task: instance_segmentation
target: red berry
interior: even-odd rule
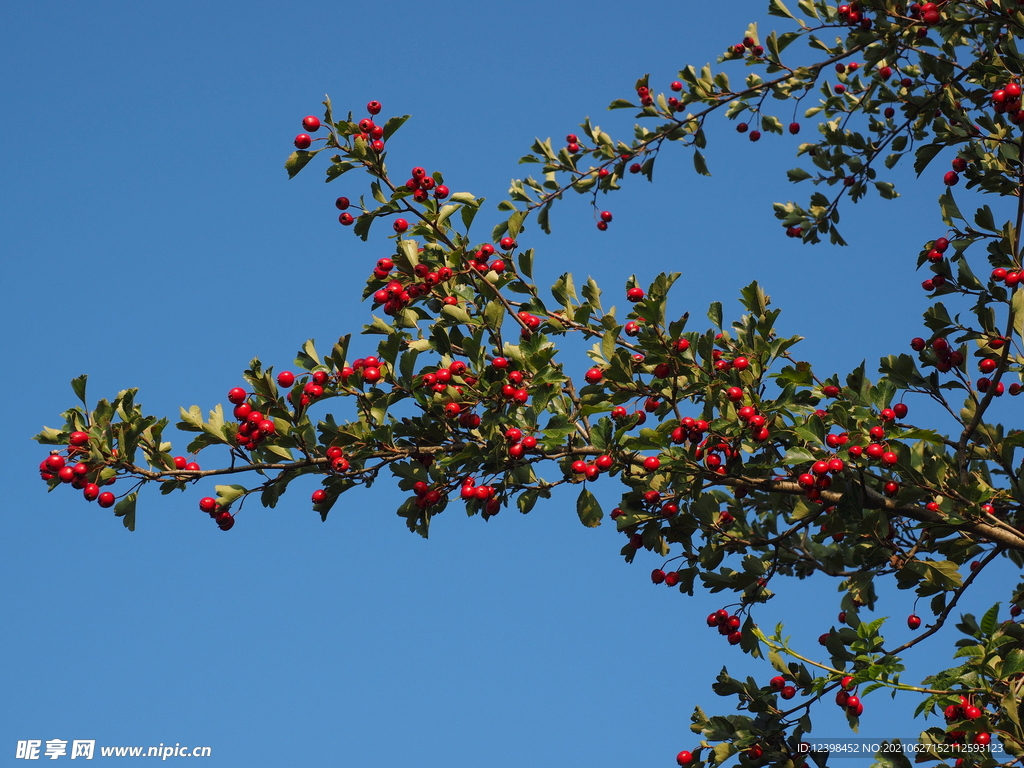
[[[99,494],[98,501],[99,506],[103,508],[108,508],[114,505],[115,501],[115,497],[113,493],[106,491]]]
[[[627,299],[631,302],[637,302],[641,301],[644,297],[644,293],[643,289],[636,287],[632,287],[627,290]]]
[[[382,106],[380,102],[375,100],[369,102],[366,107],[367,111],[372,115],[376,115],[380,113]]]
[[[585,375],[585,379],[588,383],[595,384],[600,382],[603,377],[603,372],[598,368],[590,368]]]
[[[651,456],[653,457],[646,457],[644,460],[643,465],[646,470],[652,472],[656,470],[660,467],[660,459],[657,457]]]
[[[943,178],[944,184],[948,186],[953,186],[957,184],[959,180],[958,174],[954,171],[947,171]]]
[[[295,147],[301,150],[305,150],[311,145],[312,141],[311,137],[307,134],[301,133],[295,137],[294,142]]]
[[[613,217],[612,213],[608,211],[603,211],[600,215],[600,219],[605,222],[611,222]]]
[[[279,385],[286,388],[290,388],[294,384],[295,378],[294,374],[289,371],[283,371],[277,375],[277,381]]]
[[[311,133],[318,131],[321,126],[320,120],[316,116],[306,116],[302,121],[303,128]]]
[[[404,233],[408,228],[408,222],[403,218],[397,218],[393,224],[393,228],[396,233]]]
[[[326,499],[327,495],[326,491],[323,489],[316,489],[312,494],[311,500],[315,504],[321,503]]]
[[[908,627],[912,630],[917,630],[921,625],[921,619],[916,615],[911,614],[907,619],[907,623]]]
[[[683,750],[677,754],[676,761],[679,766],[685,766],[690,765],[693,761],[693,757],[690,751]]]
[[[792,122],[789,126],[789,132],[794,135],[798,134],[800,130],[800,124],[796,122]]]
[[[239,404],[245,401],[247,394],[245,390],[239,387],[237,387],[230,390],[226,398],[233,404]]]

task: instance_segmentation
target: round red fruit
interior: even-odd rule
[[[907,619],[907,623],[908,627],[912,630],[917,630],[921,625],[921,619],[916,615],[911,614]]]
[[[382,106],[379,101],[374,100],[369,102],[366,107],[367,111],[372,115],[376,115],[380,113]]]
[[[311,137],[307,134],[301,133],[295,137],[294,142],[295,147],[301,150],[305,150],[311,145],[312,141]]]
[[[643,465],[646,470],[651,472],[655,471],[660,468],[660,459],[657,457],[651,456],[653,457],[646,457],[644,460]]]
[[[289,371],[283,371],[277,375],[277,381],[280,387],[290,388],[294,385],[295,377],[293,373]]]
[[[637,302],[641,301],[644,297],[644,293],[643,289],[636,287],[632,287],[627,290],[627,299],[631,302]]]
[[[404,233],[408,228],[408,222],[403,218],[397,218],[393,224],[393,228],[396,233]]]
[[[245,390],[239,387],[237,387],[230,390],[226,398],[232,403],[237,405],[245,401],[247,394]]]
[[[691,751],[683,750],[677,754],[676,760],[678,765],[684,767],[690,765],[693,761],[693,757]]]
[[[100,493],[97,500],[100,507],[104,508],[108,508],[114,505],[115,501],[115,495],[109,491],[105,491]]]
[[[311,133],[318,131],[321,126],[320,120],[315,116],[310,115],[305,117],[302,121],[303,128]]]

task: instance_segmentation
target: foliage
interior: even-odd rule
[[[622,482],[622,501],[609,515],[626,538],[625,559],[646,548],[667,558],[651,577],[691,595],[696,585],[732,595],[732,606],[708,617],[708,624],[745,652],[768,660],[779,674],[770,686],[720,675],[715,692],[737,699],[737,715],[692,717],[701,745],[679,756],[681,764],[719,764],[740,753],[742,762],[798,765],[813,705],[834,696],[855,729],[865,695],[880,687],[919,696],[918,714],[943,712],[947,725],[922,732],[918,758],[1006,766],[1024,759],[1021,701],[1024,684],[1024,625],[999,621],[998,608],[960,618],[959,666],[933,674],[919,688],[900,682],[903,655],[944,627],[980,571],[999,559],[1020,568],[1024,546],[1020,449],[1024,432],[985,420],[995,397],[1018,394],[1024,316],[1020,232],[1024,217],[1020,77],[1024,64],[1014,39],[1024,33],[1024,14],[1015,0],[913,4],[878,0],[836,6],[822,0],[799,0],[795,13],[775,0],[768,7],[789,29],[762,37],[754,26],[711,67],[684,67],[665,95],[640,77],[634,97],[610,105],[638,112],[633,137],[619,140],[587,120],[562,146],[538,139],[521,162],[540,166],[540,175],[513,180],[501,223],[486,235],[472,229],[483,199],[447,188],[442,174],[417,168],[406,184],[388,171],[386,146],[408,117],[375,121],[380,104],[368,104],[369,117],[337,119],[327,100],[320,149],[299,140],[285,167],[291,177],[326,150],[328,182],[358,169],[370,178],[366,196],[338,200],[341,222],[364,240],[390,222],[395,252],[377,263],[363,293],[379,311],[362,333],[380,338],[374,355],[352,360],[346,335],[324,353],[307,341],[294,361],[300,373],[275,372],[255,358],[243,375],[248,389],[232,390],[233,420],[222,409],[183,408],[178,428],[194,434],[187,454],[217,446],[231,457],[227,467],[203,470],[164,441],[165,420],[143,415],[131,389],[89,408],[83,376],[72,383],[82,403],[36,439],[57,447],[39,468],[51,490],[67,483],[115,512],[133,530],[138,490],[155,482],[163,494],[186,489],[208,476],[256,476],[249,484],[220,485],[199,504],[226,531],[251,495],[273,508],[292,481],[310,473],[324,478],[312,501],[323,519],[346,489],[375,482],[386,469],[409,496],[397,511],[410,530],[426,536],[433,519],[454,504],[486,519],[514,503],[525,514],[560,485],[579,485],[577,509],[582,525],[596,527],[606,516],[588,484],[602,474]],[[841,244],[840,204],[874,192],[888,200],[898,194],[887,175],[902,161],[922,176],[941,154],[950,159],[939,210],[947,233],[923,244],[919,260],[932,301],[911,351],[882,358],[874,381],[863,364],[844,378],[820,378],[791,352],[800,339],[776,334],[777,310],[756,282],[742,291],[743,316],[727,323],[721,303],[710,306],[707,325],[667,316],[666,304],[677,274],[661,274],[648,287],[626,280],[626,315],[604,308],[599,285],[564,274],[545,296],[533,281],[534,250],[518,243],[528,218],[548,232],[550,208],[569,191],[589,196],[601,230],[612,220],[597,204],[631,173],[651,178],[659,153],[673,142],[692,154],[696,173],[709,173],[704,155],[714,119],[729,120],[756,142],[763,132],[806,131],[771,114],[778,104],[801,105],[819,132],[798,149],[804,166],[789,171],[789,180],[814,186],[808,201],[774,206],[788,237]],[[789,645],[781,628],[769,635],[753,618],[787,576],[830,575],[841,582],[840,621],[820,639],[825,658],[816,662]],[[875,610],[881,580],[927,599],[926,629],[899,648],[886,645]],[[909,421],[904,396],[923,394],[943,407],[958,425],[953,435]],[[564,368],[555,341],[571,336],[588,339],[593,367],[581,376]],[[994,200],[966,217],[952,191],[959,181]],[[119,498],[101,488],[116,477],[135,483]],[[1019,616],[1024,582],[1001,595]],[[878,754],[878,764],[907,764],[905,754]],[[350,404],[349,417],[324,412],[325,403]]]

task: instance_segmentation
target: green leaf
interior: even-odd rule
[[[989,231],[994,232],[998,231],[995,224],[992,209],[987,205],[977,209],[975,216],[975,224],[978,228]]]
[[[709,307],[707,315],[711,321],[715,328],[722,329],[722,321],[723,315],[721,302],[713,302]]]
[[[1024,649],[1016,648],[1010,651],[1000,666],[999,677],[1004,680],[1008,679],[1024,671]]]
[[[75,394],[87,409],[88,405],[86,401],[86,385],[88,376],[84,374],[71,380],[71,385]]]
[[[520,274],[529,280],[532,280],[532,269],[533,263],[534,251],[532,248],[524,251],[519,254],[518,259],[519,270]]]
[[[599,526],[603,517],[603,513],[599,504],[595,496],[588,490],[584,487],[579,496],[577,502],[577,512],[583,525],[591,528]]]
[[[796,19],[780,0],[770,0],[768,12],[771,15],[792,19]]]
[[[696,172],[701,175],[708,176],[712,175],[708,169],[704,156],[698,151],[694,149],[693,161]]]
[[[931,161],[941,150],[945,148],[946,144],[928,144],[918,148],[915,154],[915,158],[914,169],[919,177],[927,167]]]
[[[999,604],[997,603],[990,608],[983,617],[980,626],[981,631],[986,635],[991,635],[995,630],[998,623]]]
[[[244,486],[233,484],[231,485],[217,485],[214,490],[217,495],[217,502],[223,507],[227,507],[236,500],[246,494],[247,490]]]
[[[303,349],[298,352],[294,362],[298,366],[306,370],[312,370],[320,364],[319,359],[314,344],[314,340],[310,339],[305,342]]]
[[[132,492],[119,501],[114,508],[114,515],[123,518],[123,525],[130,531],[135,531],[137,492]]]
[[[964,221],[964,218],[954,200],[951,192],[948,188],[940,197],[938,202],[940,206],[942,218],[944,222],[947,226],[954,227],[954,219]]]
[[[295,150],[287,159],[284,165],[290,179],[295,177],[320,150],[308,151],[310,150]]]
[[[402,116],[395,116],[388,119],[384,125],[383,140],[386,142],[410,117],[410,115],[406,115]]]

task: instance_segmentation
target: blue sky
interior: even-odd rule
[[[630,116],[603,110],[646,72],[664,89],[682,64],[711,62],[761,14],[762,2],[687,3],[417,3],[399,0],[386,6],[299,6],[281,3],[57,3],[12,5],[1,11],[0,216],[5,299],[1,311],[7,446],[0,602],[0,764],[9,764],[18,739],[96,739],[99,745],[209,744],[208,766],[337,765],[380,766],[671,765],[676,752],[697,743],[688,728],[691,709],[730,711],[707,687],[722,665],[767,678],[772,673],[710,637],[702,618],[723,601],[705,594],[689,599],[649,583],[647,573],[661,563],[648,553],[626,567],[613,526],[583,530],[568,498],[556,498],[525,517],[508,509],[488,524],[452,509],[433,525],[430,542],[409,534],[393,511],[403,497],[385,483],[342,499],[323,525],[299,483],[274,511],[249,508],[230,533],[219,532],[195,506],[207,487],[168,497],[143,493],[136,532],[67,490],[47,495],[35,468],[46,452],[28,438],[73,403],[68,380],[88,372],[92,399],[135,386],[147,411],[176,418],[179,405],[209,408],[223,400],[252,356],[284,369],[307,337],[326,343],[368,321],[369,306],[358,302],[365,275],[391,247],[380,233],[365,245],[337,224],[333,199],[366,191],[352,176],[325,188],[319,166],[289,181],[281,167],[304,114],[319,114],[325,92],[340,113],[380,99],[386,113],[414,115],[389,146],[391,165],[442,170],[451,189],[487,196],[489,223],[534,136],[565,136],[585,117],[627,137]],[[607,203],[615,223],[600,234],[583,199],[566,201],[552,214],[553,236],[529,231],[542,287],[566,270],[593,275],[613,297],[633,271],[645,283],[661,271],[682,271],[674,302],[699,317],[713,299],[738,316],[738,288],[757,278],[783,310],[782,331],[807,336],[799,354],[827,374],[906,349],[926,305],[914,268],[918,248],[943,232],[935,207],[941,171],[884,206],[873,201],[844,212],[849,248],[803,247],[783,237],[770,205],[793,195],[785,179],[798,139],[768,135],[756,146],[721,122],[706,154],[714,177],[697,177],[685,151],[664,152],[652,186],[636,179]],[[764,609],[763,625],[786,621],[807,646],[835,620],[835,584],[812,578]],[[862,735],[912,737],[919,730],[899,704],[869,696]],[[893,596],[894,636],[902,636],[910,599]],[[933,659],[948,659],[950,637],[932,644]],[[616,488],[598,484],[597,494],[612,507]],[[843,736],[846,726],[834,721],[816,733]],[[356,338],[351,351],[367,355],[372,343]]]

